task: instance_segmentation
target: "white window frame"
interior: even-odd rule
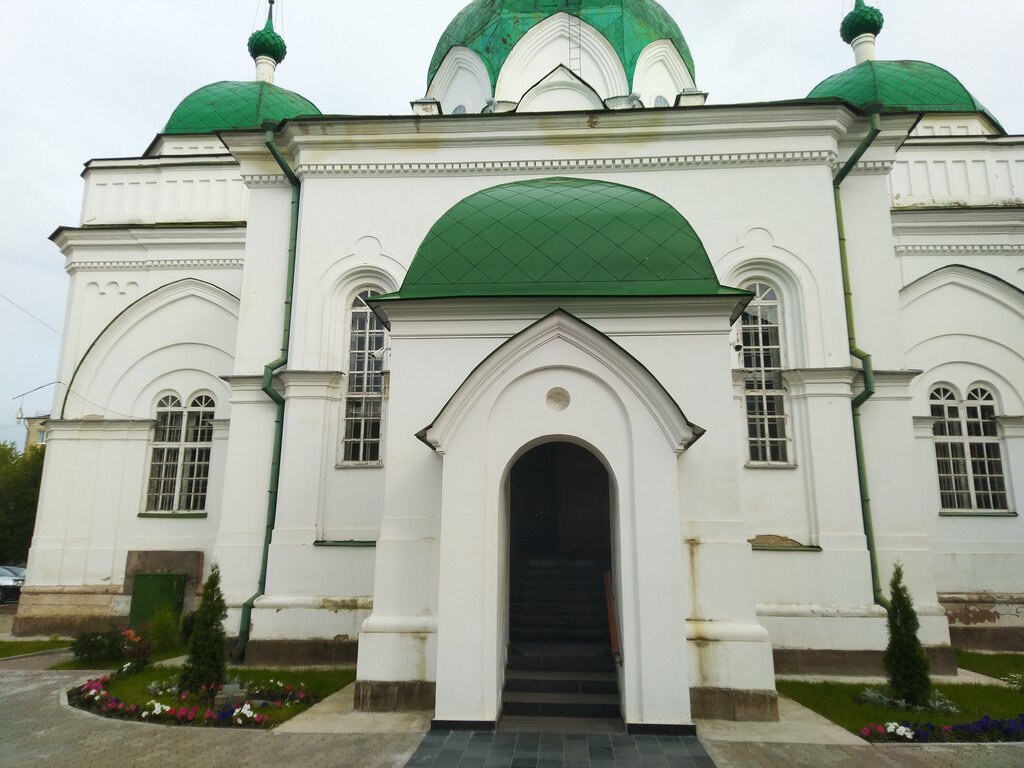
[[[735,324],[733,338],[737,367],[743,371],[740,396],[744,415],[746,467],[795,467],[790,418],[791,409],[784,375],[786,355],[784,296],[776,284],[764,278],[757,277],[744,282],[743,288],[756,294]],[[760,402],[760,408],[753,414],[751,410],[752,398]],[[757,320],[756,325],[745,324],[745,320],[753,315]],[[770,343],[764,344],[766,332]],[[764,298],[769,291],[772,298]],[[774,323],[771,316],[774,311]]]
[[[212,394],[199,391],[183,402],[176,393],[164,393],[156,403],[156,419],[150,439],[148,468],[143,507],[146,514],[200,514],[205,512],[209,484],[216,402]]]
[[[342,406],[338,465],[342,467],[383,467],[384,453],[384,415],[388,384],[386,371],[388,340],[386,328],[368,306],[366,300],[385,291],[375,285],[365,285],[352,292],[346,313],[346,359],[345,394]]]
[[[1008,514],[1012,512],[1003,441],[998,422],[999,404],[993,388],[977,382],[967,389],[967,395],[963,398],[950,384],[937,384],[929,390],[928,403],[931,416],[936,419],[933,427],[936,467],[942,514]]]

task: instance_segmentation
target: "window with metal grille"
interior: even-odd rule
[[[1009,511],[1008,497],[1001,455],[1001,443],[996,416],[996,403],[993,394],[985,387],[973,387],[968,392],[966,400],[962,401],[950,387],[940,386],[932,390],[930,396],[931,415],[937,418],[933,430],[942,510],[954,511]]]
[[[739,364],[744,371],[743,394],[746,413],[748,456],[751,463],[789,463],[789,452],[784,385],[782,374],[783,366],[781,322],[782,304],[776,289],[765,282],[754,282],[743,286],[755,294],[738,322]]]
[[[176,395],[165,395],[157,404],[156,419],[151,446],[151,458],[146,500],[146,511],[163,512],[191,512],[204,510],[208,485],[213,434],[212,422],[214,418],[215,400],[209,395],[196,395],[185,408]]]
[[[366,304],[366,300],[380,294],[376,289],[364,289],[354,298],[350,310],[347,386],[345,405],[345,425],[341,459],[346,463],[378,463],[382,462],[381,429],[385,389],[384,358],[386,343],[386,332],[382,323]]]

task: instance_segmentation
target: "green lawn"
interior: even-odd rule
[[[969,651],[957,650],[956,654],[959,667],[992,677],[1001,679],[1011,674],[1019,674],[1024,675],[1024,654],[1001,653],[993,654],[988,654]]]
[[[30,640],[28,641],[0,641],[0,658],[4,658],[21,655],[62,648],[70,645],[69,641],[65,640]]]
[[[927,711],[920,712],[897,710],[874,704],[856,702],[856,696],[867,686],[860,684],[826,682],[820,683],[786,680],[777,680],[778,691],[856,734],[868,723],[909,722],[930,722],[936,725],[949,725],[975,721],[986,715],[996,718],[1014,717],[1024,712],[1024,695],[1002,687],[978,685],[944,685],[939,689],[945,697],[956,703],[960,710],[959,715]]]
[[[71,659],[49,667],[53,670],[115,670],[121,667],[127,661],[114,660],[87,662]],[[150,662],[162,661],[186,655],[187,649],[183,646],[155,653],[150,656]]]
[[[260,683],[273,690],[280,690],[280,699],[286,699],[284,684],[288,684],[296,688],[302,687],[316,700],[320,700],[351,683],[355,678],[355,669],[310,670],[294,669],[253,669],[242,667],[229,669],[227,677],[235,681]],[[135,675],[114,678],[105,687],[111,697],[115,697],[126,704],[134,704],[143,710],[151,700],[168,706],[177,707],[183,705],[180,697],[173,694],[154,695],[149,689],[150,684],[158,681],[162,683],[173,684],[181,671],[181,667],[150,667]],[[268,716],[272,726],[288,720],[308,708],[308,704],[298,701],[290,705],[258,709],[260,713]],[[190,698],[184,703],[189,705],[200,702]],[[201,704],[203,710],[209,705]],[[267,696],[268,700],[276,698]]]

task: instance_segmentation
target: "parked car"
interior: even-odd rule
[[[25,581],[25,569],[14,566],[0,566],[0,603],[5,603],[9,601],[17,601],[20,597],[20,593]]]

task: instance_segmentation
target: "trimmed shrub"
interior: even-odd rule
[[[179,623],[174,611],[166,606],[159,609],[146,624],[142,632],[143,637],[148,638],[153,652],[161,652],[173,649],[179,646],[180,642],[179,635]]]
[[[194,628],[189,640],[187,661],[181,676],[179,690],[197,692],[205,687],[214,689],[225,681],[226,672],[225,635],[223,622],[227,615],[226,605],[220,586],[220,567],[214,562],[209,576],[204,585],[202,597],[196,613]]]
[[[196,611],[192,610],[182,614],[179,626],[179,635],[181,643],[186,644],[189,642],[194,628],[196,616]]]
[[[122,632],[114,627],[104,632],[84,633],[74,636],[71,646],[71,652],[77,661],[87,663],[103,663],[124,661],[127,657],[127,650]]]
[[[931,698],[931,682],[929,676],[929,663],[917,635],[920,624],[909,591],[903,581],[903,567],[898,561],[894,566],[890,586],[890,607],[888,613],[888,628],[889,640],[883,659],[889,682],[895,697],[914,707],[924,706]]]

